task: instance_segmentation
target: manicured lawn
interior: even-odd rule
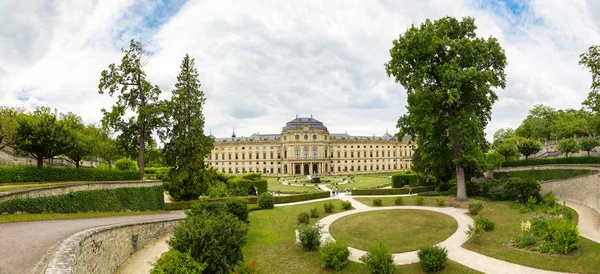
[[[382,211],[365,212],[344,217],[332,223],[330,227],[330,233],[335,239],[344,240],[352,247],[363,250],[368,250],[377,239],[382,239],[389,244],[391,253],[399,253],[417,250],[424,246],[433,245],[443,241],[455,232],[458,226],[457,222],[451,217],[445,214],[430,211],[420,210],[384,210]]]
[[[323,209],[324,201],[294,206],[278,207],[268,210],[251,211],[249,217],[250,221],[248,235],[248,241],[244,249],[245,262],[256,262],[258,267],[258,273],[329,273],[334,272],[322,268],[318,251],[307,252],[295,243],[295,232],[297,220],[297,215],[301,212],[309,212],[311,208],[317,208],[321,214],[321,218],[326,216]],[[369,273],[365,264],[350,262],[340,273]],[[448,268],[439,273],[478,273],[457,263],[449,262]],[[418,264],[398,266],[396,273],[423,273]],[[341,211],[341,201],[333,200],[335,207],[334,213]],[[312,224],[318,219],[311,219]]]
[[[317,190],[318,186],[310,184],[306,184],[306,186],[291,186],[277,183],[277,178],[269,178],[267,179],[268,185],[268,190],[271,191],[276,191],[278,190],[282,192],[280,193],[311,193],[318,192]]]
[[[580,254],[575,256],[563,255],[546,255],[522,250],[514,248],[509,245],[511,239],[515,237],[520,231],[520,224],[533,216],[534,213],[520,214],[517,209],[512,209],[508,202],[492,202],[482,201],[484,208],[482,212],[483,216],[490,219],[495,222],[495,229],[485,234],[484,241],[481,245],[476,244],[472,241],[466,242],[463,247],[485,255],[510,262],[542,269],[565,272],[578,273],[600,273],[600,244],[599,244],[581,237]]]
[[[53,220],[64,219],[70,219],[91,218],[102,217],[123,216],[142,215],[153,214],[168,213],[168,211],[133,211],[131,212],[98,212],[76,213],[71,213],[65,214],[61,213],[39,214],[0,214],[0,223],[4,223],[26,221]]]
[[[424,202],[423,206],[437,206],[436,201],[437,198],[445,199],[445,206],[450,206],[461,207],[466,208],[468,203],[467,202],[461,203],[455,201],[455,197],[445,196],[422,196]],[[394,200],[399,197],[387,197],[369,198],[365,197],[355,196],[354,199],[368,206],[373,206],[371,202],[375,199],[382,199],[382,206],[395,206]],[[416,205],[416,196],[408,196],[402,197],[404,205]]]
[[[370,188],[375,188],[375,186],[390,185],[391,183],[391,179],[389,178],[384,177],[364,176],[355,176],[353,182],[347,184],[339,185],[338,186],[339,189],[345,189],[346,187],[350,189],[351,190],[357,188],[363,189]]]

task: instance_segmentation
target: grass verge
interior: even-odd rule
[[[76,213],[66,213],[32,214],[4,214],[0,215],[0,223],[20,222],[25,221],[57,220],[64,219],[70,219],[93,218],[102,217],[125,216],[141,215],[154,214],[166,213],[169,211],[132,211],[128,212],[98,212]]]

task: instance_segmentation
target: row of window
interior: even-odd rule
[[[387,164],[387,170],[385,165],[371,165],[369,166],[359,166],[353,167],[355,166],[347,167],[348,166],[343,167],[337,166],[337,172],[352,172],[356,171],[358,172],[363,171],[367,171],[392,170],[392,166]],[[278,175],[281,173],[281,168],[279,167],[275,169],[274,167],[268,168],[255,168],[250,167],[247,172],[261,172],[265,174],[269,174],[269,173],[273,174],[276,170]],[[221,172],[233,174],[235,170],[235,174],[244,173],[246,173],[246,168],[235,168],[221,168]],[[400,168],[403,169],[410,167],[407,163],[406,165],[400,165]],[[330,172],[335,172],[336,168],[332,166],[330,169]],[[287,170],[284,169],[285,173],[283,174],[287,174]]]
[[[385,157],[385,151],[381,151],[381,155],[377,150],[374,155],[373,151],[364,151],[361,155],[361,151],[356,151],[356,158],[367,157],[371,158],[376,157]],[[233,159],[238,160],[246,160],[246,153],[241,152],[241,159],[239,153],[233,154]],[[253,155],[255,155],[255,159],[260,159],[261,154],[257,152],[257,153],[248,152],[248,159],[251,160],[253,159]],[[355,151],[351,151],[348,155],[348,151],[343,151],[343,158],[348,158],[349,154],[351,159],[355,157]],[[295,158],[300,160],[301,156],[301,148],[297,147],[295,150]],[[309,157],[309,148],[305,147],[303,151],[303,158],[308,159]],[[312,150],[312,158],[316,159],[318,155],[318,151],[315,146]],[[396,157],[396,151],[387,151],[387,157]],[[408,152],[404,153],[401,151],[399,156],[412,156],[412,152]],[[269,159],[275,159],[274,152],[269,152]],[[262,152],[262,159],[267,159],[267,152]],[[227,153],[227,160],[232,160],[232,153]],[[219,160],[219,154],[215,152],[214,156],[214,160]],[[222,152],[220,160],[226,160],[225,158],[226,154]],[[341,152],[337,150],[337,158],[341,158]],[[330,158],[335,158],[335,155],[333,151],[331,151]],[[277,159],[281,159],[281,153],[277,152]],[[284,151],[284,159],[287,159],[287,151]],[[209,160],[213,160],[213,154],[209,154]]]

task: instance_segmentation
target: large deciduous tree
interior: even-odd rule
[[[407,94],[407,113],[398,120],[400,131],[413,137],[424,154],[428,154],[437,149],[451,147],[457,180],[457,200],[462,201],[467,200],[465,182],[465,163],[472,164],[474,159],[480,159],[483,168],[483,152],[486,144],[483,131],[491,118],[492,105],[498,98],[492,88],[504,88],[506,83],[504,70],[507,63],[504,51],[496,39],[492,37],[486,39],[476,37],[474,18],[467,17],[460,20],[450,17],[445,17],[434,21],[428,20],[418,27],[412,26],[394,42],[390,52],[391,60],[385,64],[387,74],[405,87]]]
[[[577,142],[574,138],[570,138],[568,139],[564,139],[558,142],[557,146],[556,147],[561,153],[565,153],[565,157],[569,157],[569,153],[575,153],[580,151],[580,147]]]
[[[83,124],[81,117],[73,113],[69,112],[69,113],[60,115],[62,121],[70,132],[72,138],[69,148],[64,154],[75,163],[76,168],[79,168],[84,158],[92,156],[93,151],[95,144],[92,139],[91,130]]]
[[[600,45],[594,45],[589,47],[587,51],[581,54],[579,64],[584,66],[588,68],[592,76],[592,83],[590,87],[591,91],[589,92],[587,97],[583,104],[598,115],[600,112]]]
[[[108,126],[121,133],[135,133],[135,138],[127,139],[137,141],[138,157],[138,162],[141,179],[144,177],[144,156],[146,143],[154,129],[160,125],[160,104],[158,98],[161,91],[158,86],[152,86],[150,82],[146,79],[146,73],[142,70],[147,61],[147,55],[141,43],[132,40],[128,50],[122,49],[124,54],[120,65],[110,64],[108,70],[104,70],[101,74],[101,78],[98,87],[100,95],[106,92],[111,96],[117,93],[117,101],[110,111],[102,109],[104,116],[102,122],[104,126]],[[127,120],[123,119],[129,109],[135,115]]]
[[[521,137],[528,138],[550,140],[553,136],[554,129],[557,112],[554,108],[540,104],[533,106],[526,118],[522,123],[516,130],[516,135]]]
[[[170,113],[169,126],[165,136],[167,140],[164,149],[165,157],[167,164],[173,167],[169,176],[171,181],[167,186],[170,193],[176,199],[192,199],[207,191],[212,177],[206,169],[204,158],[213,148],[213,140],[204,133],[205,118],[202,111],[205,100],[204,93],[200,88],[200,83],[194,60],[186,54],[180,66],[181,71],[177,79],[169,107]]]
[[[10,107],[0,106],[0,149],[1,149],[7,146],[12,146],[16,142],[17,138],[18,121],[20,116],[26,113],[25,109],[16,107]]]

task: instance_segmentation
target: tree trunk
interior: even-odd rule
[[[528,158],[528,155],[525,155],[525,160],[529,159]]]
[[[590,151],[586,151],[588,152],[588,157],[590,157]]]
[[[36,157],[37,161],[37,168],[43,168],[43,157]]]
[[[110,160],[107,161],[108,163],[109,170],[112,169],[112,164]]]
[[[456,201],[466,201],[467,199],[465,179],[464,171],[464,167],[460,164],[459,160],[461,155],[461,141],[460,135],[458,132],[454,134],[453,153],[456,170],[457,186],[457,192]]]
[[[144,171],[145,157],[145,141],[144,126],[143,123],[140,127],[140,131],[139,146],[139,154],[138,165],[140,173],[140,180],[144,180],[144,176],[145,170]]]
[[[75,161],[75,164],[77,169],[80,168],[80,161]]]

